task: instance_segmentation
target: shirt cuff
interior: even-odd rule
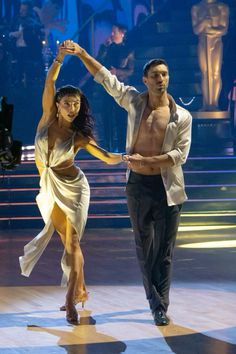
[[[179,164],[180,156],[179,157],[179,152],[175,150],[171,151],[166,153],[172,160],[175,166]]]

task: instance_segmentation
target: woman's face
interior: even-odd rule
[[[62,97],[59,102],[56,103],[57,105],[59,117],[70,123],[72,123],[77,116],[79,112],[81,104],[81,99],[79,95],[67,95],[63,97]]]

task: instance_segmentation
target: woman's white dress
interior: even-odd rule
[[[58,175],[59,168],[56,168],[65,161],[74,161],[75,154],[74,151],[74,136],[63,142],[57,143],[51,153],[48,162],[48,127],[44,126],[36,135],[35,140],[35,155],[42,165],[43,169],[40,180],[40,191],[36,198],[37,203],[44,221],[45,225],[41,232],[32,240],[24,246],[24,255],[19,258],[21,270],[21,274],[28,277],[45,249],[55,230],[51,219],[51,215],[55,202],[68,217],[78,236],[79,241],[83,234],[87,219],[90,195],[90,189],[86,178],[83,172],[78,167],[78,175],[74,178],[67,177]],[[70,268],[66,263],[65,250],[61,262],[63,273],[63,278],[62,283],[66,283],[69,280]]]

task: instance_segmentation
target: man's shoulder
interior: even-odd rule
[[[185,108],[177,104],[176,103],[177,113],[177,114],[183,117],[187,117],[192,118],[190,111],[189,111]]]

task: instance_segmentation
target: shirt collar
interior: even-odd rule
[[[171,122],[178,121],[177,106],[175,101],[173,97],[169,94],[167,94],[169,102],[170,112],[170,118],[169,123]],[[140,94],[141,98],[145,100],[147,103],[148,97],[148,92],[146,91]]]

